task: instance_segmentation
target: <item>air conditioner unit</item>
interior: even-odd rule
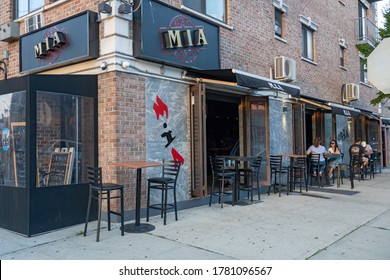
[[[9,42],[13,42],[19,39],[19,32],[20,34],[19,27],[19,23],[14,22],[10,21],[12,22],[8,22],[2,25],[0,25],[0,41]]]
[[[40,13],[39,13],[27,18],[26,17],[25,24],[26,33],[33,31],[42,27],[43,25],[43,15]]]
[[[274,58],[274,79],[276,80],[289,81],[295,81],[296,79],[296,64],[295,60],[283,56],[279,56]]]
[[[359,86],[356,84],[351,83],[347,83],[346,85],[345,83],[345,89],[343,95],[343,101],[349,102],[350,101],[354,101],[359,99]]]

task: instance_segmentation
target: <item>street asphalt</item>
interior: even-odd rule
[[[356,182],[355,189],[351,190],[349,182],[346,178],[340,188],[329,186],[323,188],[311,187],[308,192],[295,191],[288,196],[284,192],[280,198],[277,194],[262,194],[260,202],[256,200],[253,204],[232,206],[226,203],[222,209],[217,202],[210,207],[206,204],[179,211],[179,220],[175,222],[173,213],[168,214],[167,223],[164,227],[161,216],[153,216],[149,223],[155,226],[155,230],[145,233],[126,233],[121,237],[118,223],[113,225],[112,232],[107,231],[107,225],[104,221],[101,233],[100,242],[96,242],[96,222],[90,222],[87,237],[83,236],[83,224],[78,225],[32,237],[26,237],[0,228],[0,260],[185,260],[390,260],[390,169],[384,169],[375,178]]]

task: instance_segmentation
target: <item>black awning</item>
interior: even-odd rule
[[[300,88],[296,86],[291,85],[259,76],[234,69],[220,69],[218,70],[190,70],[187,72],[187,76],[203,79],[228,82],[233,83],[239,86],[260,90],[269,90],[283,92],[297,98],[301,97],[300,96]]]
[[[381,121],[382,119],[382,124],[385,125],[390,125],[390,118],[382,118]]]
[[[329,103],[331,104],[329,104],[332,110],[332,113],[341,115],[349,117],[355,117],[355,118],[359,117],[360,112],[361,111],[354,108],[349,107],[341,105]]]

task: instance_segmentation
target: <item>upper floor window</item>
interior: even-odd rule
[[[279,37],[283,37],[283,12],[275,8],[275,35]]]
[[[342,46],[340,46],[340,66],[345,67],[345,48]]]
[[[303,25],[302,26],[302,57],[306,58],[310,60],[314,61],[314,52],[313,35],[314,31]]]
[[[368,83],[367,72],[367,64],[365,59],[361,57],[360,60],[360,81],[364,83]]]
[[[273,4],[275,8],[275,27],[274,25],[275,36],[282,38],[286,37],[285,36],[284,31],[285,33],[284,26],[284,16],[287,10],[287,6],[284,4],[282,0],[273,0]]]
[[[318,26],[309,17],[307,18],[303,16],[300,16],[300,20],[302,24],[302,52],[301,54],[303,58],[313,61],[315,60],[315,31],[317,30]]]
[[[219,20],[225,22],[227,21],[227,13],[226,9],[227,5],[227,0],[183,0],[183,4],[188,7],[199,12]]]
[[[44,6],[44,0],[15,0],[15,17],[18,18],[22,17]]]
[[[359,39],[361,40],[365,40],[367,35],[367,24],[366,20],[367,16],[367,10],[368,8],[363,3],[359,1],[358,4],[358,20],[359,22],[358,27]]]

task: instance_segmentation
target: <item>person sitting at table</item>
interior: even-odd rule
[[[333,176],[333,170],[342,162],[341,153],[337,143],[336,140],[331,140],[329,149],[328,150],[328,154],[332,155],[336,155],[335,156],[328,159],[329,171],[329,178],[332,178]]]
[[[371,146],[367,143],[365,142],[367,141],[362,141],[361,144],[363,146],[364,150],[364,158],[367,158],[366,162],[366,166],[367,166],[370,158],[371,158],[371,154],[373,153],[373,150]]]
[[[320,137],[315,137],[315,138],[312,145],[310,146],[306,152],[307,155],[314,154],[320,154],[320,159],[319,163],[318,172],[319,176],[322,176],[322,173],[325,168],[326,163],[325,162],[324,154],[327,154],[326,148],[324,146],[320,145],[321,141]],[[313,175],[311,176],[316,176],[316,174],[313,170]]]
[[[362,146],[362,142],[360,138],[356,138],[355,142],[350,148],[350,153],[356,154],[360,154],[361,155],[361,159],[363,163],[363,164],[361,167],[362,169],[368,165],[368,158],[366,157],[364,157],[364,147]]]

